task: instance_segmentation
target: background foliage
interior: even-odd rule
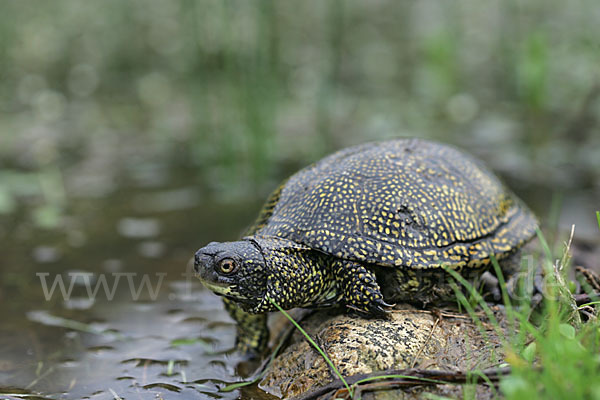
[[[193,167],[213,187],[240,195],[271,178],[279,179],[282,164],[301,165],[337,148],[360,142],[396,136],[424,136],[455,143],[487,159],[493,166],[523,184],[534,180],[541,185],[566,188],[595,186],[600,165],[598,125],[599,27],[600,10],[592,0],[562,2],[547,0],[481,2],[470,0],[451,2],[339,1],[278,2],[274,1],[106,1],[95,3],[65,0],[50,2],[5,1],[0,18],[0,156],[5,167],[19,171],[40,171],[55,163],[64,174],[72,167],[107,175],[123,166],[160,161]]]

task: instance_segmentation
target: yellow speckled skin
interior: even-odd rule
[[[444,286],[447,277],[441,266],[454,268],[466,276],[478,274],[490,264],[490,254],[503,261],[534,236],[537,223],[535,216],[478,161],[452,147],[429,141],[414,139],[402,139],[353,147],[335,153],[293,175],[273,193],[244,241],[210,245],[198,251],[204,261],[197,263],[198,270],[205,273],[203,281],[210,287],[218,280],[220,293],[232,301],[238,301],[245,312],[228,305],[230,313],[244,328],[238,332],[238,343],[262,343],[257,347],[242,345],[243,350],[260,350],[264,345],[266,324],[246,321],[241,312],[258,314],[274,310],[267,298],[275,299],[284,308],[319,306],[341,303],[365,315],[380,316],[385,314],[387,303],[402,300],[426,302],[449,294]],[[221,254],[220,245],[234,250],[237,246],[247,246],[250,241],[254,247],[245,252],[258,253],[249,267],[240,256],[239,277],[206,278],[214,263],[209,257]]]
[[[267,346],[269,335],[267,325],[267,313],[257,314],[249,313],[245,311],[233,300],[226,298],[222,298],[225,308],[231,316],[237,323],[236,346],[242,353],[252,353],[257,351],[261,351]]]

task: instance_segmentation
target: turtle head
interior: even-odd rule
[[[251,240],[243,240],[232,242],[213,242],[198,250],[195,254],[195,262],[194,266],[197,276],[204,285],[215,293],[230,299],[240,304],[247,311],[252,311],[260,304],[265,295],[267,284],[267,273],[264,258],[257,244]]]
[[[319,304],[330,291],[333,280],[323,268],[324,262],[313,250],[305,246],[286,239],[271,237],[248,237],[240,241],[219,243],[213,242],[197,251],[195,257],[195,270],[203,284],[217,294],[237,302],[246,311],[252,313],[261,313],[278,310],[271,302],[272,300],[285,309]]]

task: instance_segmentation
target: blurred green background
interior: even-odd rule
[[[69,207],[69,196],[103,196],[134,179],[151,181],[179,168],[190,182],[197,183],[205,196],[238,200],[265,196],[283,176],[329,152],[351,144],[399,136],[421,136],[453,143],[484,159],[522,195],[535,197],[544,214],[555,192],[571,200],[575,207],[599,197],[600,137],[598,130],[600,79],[600,9],[594,0],[462,1],[271,1],[119,1],[87,2],[66,0],[49,2],[3,1],[0,22],[0,213],[30,219],[43,226],[56,226]],[[594,219],[588,215],[574,220]]]
[[[59,394],[56,398],[105,398],[109,386],[125,397],[158,398],[151,390],[132,382],[168,382],[196,399],[200,390],[216,393],[222,379],[233,381],[239,378],[219,351],[232,346],[234,329],[216,297],[181,276],[196,249],[210,241],[234,240],[255,217],[262,202],[285,176],[330,152],[349,145],[395,137],[416,136],[452,143],[486,161],[539,215],[548,240],[559,248],[573,223],[578,237],[599,238],[594,211],[600,208],[600,13],[597,0],[394,1],[390,0],[221,1],[169,0],[38,1],[4,0],[0,2],[0,246],[0,396],[6,386]],[[75,300],[45,299],[36,273],[42,271],[53,277],[83,270],[99,277],[119,272],[146,274],[169,273],[158,300],[144,304],[127,296],[127,286],[119,286],[119,300],[90,299],[78,283]],[[136,339],[125,341],[79,332],[55,316],[83,325],[98,323]],[[172,344],[191,337],[193,343],[180,348]]]

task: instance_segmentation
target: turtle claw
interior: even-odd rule
[[[393,309],[396,305],[396,303],[390,304],[389,304],[386,302],[382,300],[381,302],[384,307],[389,311],[387,312],[392,311],[389,309]]]
[[[391,312],[395,304],[390,304],[386,303],[383,299],[376,299],[365,306],[361,307],[354,304],[347,304],[347,307],[355,312],[362,317],[369,318],[386,318]]]
[[[364,317],[373,317],[384,318],[389,314],[390,310],[394,305],[389,304],[385,302],[382,295],[374,273],[366,268],[362,265],[354,262],[346,261],[339,263],[335,271],[336,277],[340,282],[340,285],[343,289],[343,299],[348,307]]]
[[[395,305],[396,304],[389,304],[382,299],[378,299],[371,305],[370,310],[370,315],[372,315],[378,317],[384,317],[391,313],[392,310]]]

